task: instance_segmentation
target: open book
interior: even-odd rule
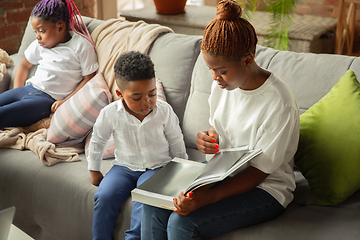
[[[167,209],[174,210],[173,202],[173,198],[178,196],[182,190],[185,194],[203,186],[211,187],[215,183],[223,180],[228,177],[250,160],[262,152],[260,149],[254,150],[250,150],[246,147],[239,147],[241,148],[222,149],[211,158],[207,164],[179,158],[175,158],[138,187],[131,191],[133,201],[137,201],[142,203]]]

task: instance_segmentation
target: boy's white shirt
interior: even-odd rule
[[[249,164],[270,175],[258,187],[265,190],[274,197],[285,207],[292,201],[293,197],[292,191],[295,189],[295,183],[293,169],[293,157],[297,149],[299,136],[299,110],[294,96],[288,86],[272,74],[265,83],[257,89],[249,91],[238,89],[230,91],[220,89],[215,81],[212,86],[211,93],[209,100],[210,110],[210,117],[209,122],[221,136],[219,145],[219,149],[228,148],[233,148],[245,145],[248,145],[250,149],[262,149],[263,153],[251,160]]]
[[[34,40],[24,52],[27,61],[34,65],[38,65],[35,75],[26,81],[26,84],[31,84],[38,89],[45,92],[57,100],[62,100],[74,91],[82,79],[82,77],[90,74],[96,71],[99,67],[95,50],[90,42],[76,33],[70,32],[72,37],[67,43],[61,43],[50,49],[45,48],[40,46],[37,40]]]
[[[150,114],[144,118],[142,122],[134,116],[126,112],[121,99],[110,104],[102,109],[94,125],[89,147],[88,164],[88,170],[100,171],[101,163],[107,142],[113,133],[115,148],[115,159],[111,164],[125,166],[134,171],[144,171],[147,169],[154,169],[163,166],[175,157],[188,159],[182,133],[179,125],[179,121],[171,106],[164,101],[158,100],[156,106]]]

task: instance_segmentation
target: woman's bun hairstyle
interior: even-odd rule
[[[248,54],[255,54],[257,39],[256,33],[254,28],[247,20],[242,18],[242,10],[240,5],[235,0],[222,0],[217,4],[216,15],[215,19],[205,28],[201,48],[202,51],[215,57],[220,56],[227,60],[234,61],[238,61]]]
[[[242,10],[239,4],[236,3],[238,2],[232,1],[220,1],[217,6],[216,13],[216,19],[221,20],[234,20],[242,17]]]

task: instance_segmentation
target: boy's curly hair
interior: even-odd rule
[[[145,80],[155,78],[155,74],[154,65],[151,59],[148,55],[135,51],[129,51],[131,52],[126,52],[120,55],[116,61],[114,65],[114,69],[116,82],[119,88],[121,84],[123,82]]]

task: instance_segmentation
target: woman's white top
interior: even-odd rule
[[[209,122],[215,129],[220,136],[219,148],[231,148],[248,145],[250,149],[262,149],[263,153],[251,160],[247,167],[250,165],[268,174],[270,174],[258,187],[270,193],[281,204],[285,207],[292,201],[293,197],[292,193],[295,188],[295,182],[293,168],[293,157],[297,149],[299,137],[299,112],[297,103],[293,94],[287,85],[271,73],[271,75],[262,86],[254,90],[243,90],[239,88],[231,91],[220,89],[215,81],[212,86],[211,93],[209,100],[210,110],[210,117]]]

